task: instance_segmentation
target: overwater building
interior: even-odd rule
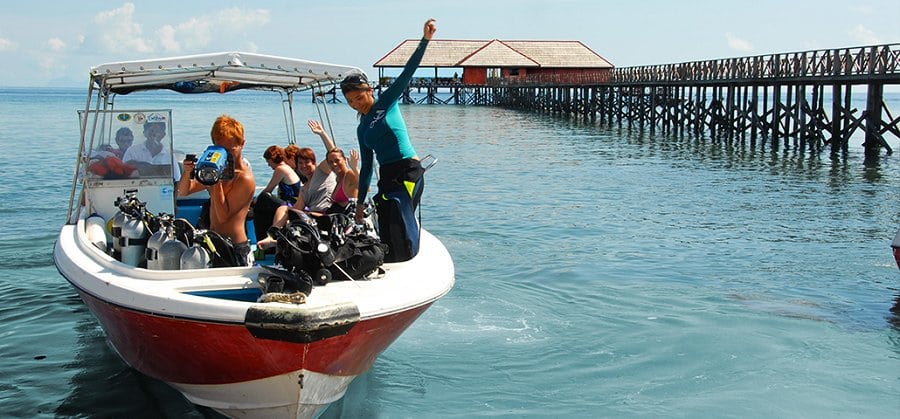
[[[579,41],[513,40],[451,40],[438,39],[430,41],[419,68],[435,68],[435,77],[431,82],[435,85],[463,84],[473,86],[486,85],[514,81],[518,83],[531,81],[543,83],[595,83],[608,81],[613,65],[601,56]],[[384,68],[402,68],[418,44],[419,40],[410,39],[402,42],[373,65],[379,69],[379,81],[381,85],[388,85],[391,79],[384,76]],[[451,77],[438,77],[439,68],[462,69],[462,76],[456,73]]]

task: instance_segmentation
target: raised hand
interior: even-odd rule
[[[350,152],[350,157],[349,162],[350,166],[353,171],[358,173],[359,168],[358,163],[359,165],[359,152],[355,149],[351,149]]]
[[[320,123],[317,120],[311,119],[308,120],[308,125],[311,130],[313,134],[321,135],[325,133],[324,129]]]
[[[432,39],[433,34],[436,32],[436,19],[429,18],[424,25],[423,33],[423,37],[428,40]]]

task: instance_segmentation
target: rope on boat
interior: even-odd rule
[[[335,263],[331,266],[333,266],[338,270],[348,279],[352,282],[356,283],[356,280],[340,267],[338,263]],[[359,284],[355,284],[358,286],[359,288]]]
[[[300,291],[292,293],[267,293],[260,296],[257,302],[262,303],[276,302],[294,304],[304,304],[307,298],[306,294]]]

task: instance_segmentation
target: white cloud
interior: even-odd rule
[[[37,58],[39,67],[45,71],[45,72],[50,71],[56,67],[57,61],[57,57],[50,55],[38,55]]]
[[[57,52],[63,51],[65,49],[66,45],[64,41],[58,38],[51,38],[45,42],[45,46],[52,51]]]
[[[270,16],[270,12],[264,9],[250,10],[243,10],[235,7],[223,10],[215,14],[214,20],[223,25],[231,29],[240,30],[257,26],[262,26],[269,22]]]
[[[16,49],[18,45],[14,42],[8,39],[4,38],[0,38],[0,52],[5,51],[12,51]]]
[[[206,47],[210,42],[212,38],[212,30],[218,25],[206,16],[202,16],[199,18],[191,18],[190,20],[180,23],[174,27],[170,35],[174,44],[179,48],[171,51],[176,52],[180,52],[182,45],[184,49],[193,50]]]
[[[247,32],[264,26],[270,21],[270,11],[261,9],[255,10],[247,10],[236,8],[228,8],[215,13],[192,18],[186,21],[174,25],[166,25],[157,30],[156,35],[162,48],[168,52],[179,53],[183,52],[192,53],[202,49],[222,49],[231,50],[240,44],[248,44],[255,48],[253,42],[247,40]]]
[[[115,9],[98,13],[94,18],[96,42],[103,51],[116,53],[131,52],[143,53],[152,52],[154,49],[151,43],[142,37],[142,25],[134,21],[135,7],[133,3],[125,3],[122,7]]]
[[[241,51],[243,51],[251,53],[257,53],[259,49],[258,45],[256,43],[247,41]]]
[[[181,50],[181,46],[175,38],[176,34],[176,30],[173,26],[169,25],[165,25],[157,30],[157,36],[160,42],[161,47],[166,51],[172,51],[176,52]]]
[[[158,52],[185,54],[208,52],[212,50],[232,50],[253,42],[256,33],[270,21],[272,15],[268,9],[243,9],[235,7],[220,10],[197,16],[175,17],[184,20],[162,25],[154,29],[142,23],[143,19],[133,3],[124,3],[121,7],[100,12],[95,15],[92,27],[79,45],[82,50],[129,56]]]
[[[66,67],[64,63],[66,62],[65,56],[67,47],[66,42],[59,38],[53,37],[41,43],[41,48],[33,51],[32,55],[36,61],[37,65],[42,71],[43,76],[53,77],[58,76],[65,72]]]
[[[853,40],[860,44],[869,45],[878,44],[882,44],[884,43],[874,32],[863,25],[859,24],[848,33]]]
[[[753,45],[748,41],[737,37],[728,31],[725,35],[727,42],[729,48],[742,52],[751,52],[753,49]]]

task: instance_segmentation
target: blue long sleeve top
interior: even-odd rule
[[[428,44],[428,39],[422,38],[397,79],[382,93],[366,115],[361,116],[357,131],[361,163],[357,201],[363,203],[367,195],[373,172],[373,157],[377,159],[380,166],[416,156],[416,153],[410,141],[405,123],[399,109],[399,99],[407,88],[414,73],[421,61]]]

